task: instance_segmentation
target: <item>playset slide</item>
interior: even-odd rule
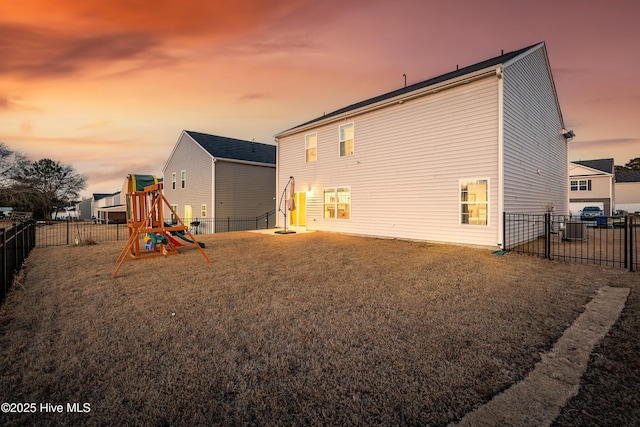
[[[182,243],[173,238],[172,236],[168,235],[167,237],[170,242],[175,246],[179,247],[183,247],[186,246]]]
[[[172,233],[177,237],[185,241],[193,244],[194,242],[190,239],[188,238],[184,232],[180,231],[173,231]],[[204,246],[206,245],[202,242],[198,242],[198,245],[202,248],[206,247]]]

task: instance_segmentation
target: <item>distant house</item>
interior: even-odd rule
[[[61,208],[54,211],[50,213],[50,218],[54,220],[75,220],[79,219],[79,215],[77,209],[77,205],[72,205]]]
[[[568,213],[567,178],[568,169],[567,140],[574,135],[565,129],[545,45],[539,43],[415,84],[359,102],[278,133],[278,195],[282,193],[291,175],[295,178],[297,213],[287,217],[290,226],[302,226],[311,229],[368,235],[494,246],[503,244],[503,213],[544,213],[551,210],[559,214]],[[283,226],[284,216],[278,215],[279,226]]]
[[[611,215],[615,204],[614,171],[614,158],[608,158],[606,159],[601,159],[571,162],[569,169],[569,183],[570,207],[572,215],[579,215],[580,210],[586,206],[598,206],[604,211],[605,215]]]
[[[630,170],[626,171],[615,171],[615,192],[616,196],[615,205],[615,209],[626,211],[631,213],[640,212],[640,170]]]
[[[93,193],[90,198],[88,198],[82,201],[77,205],[76,210],[79,212],[79,219],[88,221],[98,217],[98,207],[104,203],[99,201],[112,195],[109,193]]]
[[[123,199],[121,202],[120,191],[113,193],[93,193],[91,197],[82,201],[76,205],[79,220],[92,221],[103,223],[126,222],[126,210]]]
[[[276,149],[275,145],[266,144],[184,130],[180,136],[163,169],[164,181],[164,194],[176,212],[185,222],[190,224],[192,220],[199,219],[239,217],[255,217],[275,210],[275,199]]]

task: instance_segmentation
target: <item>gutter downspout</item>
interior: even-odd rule
[[[498,81],[498,216],[498,222],[497,233],[498,237],[497,242],[499,249],[504,249],[504,237],[503,233],[504,227],[504,161],[504,101],[503,74],[503,67],[496,68],[496,74]]]
[[[275,227],[279,227],[280,221],[280,213],[278,210],[278,203],[277,196],[280,192],[279,193],[280,183],[280,161],[279,154],[280,156],[279,143],[279,137],[274,137],[276,148],[276,190],[274,200],[274,208],[276,212],[276,216]]]
[[[211,205],[210,216],[213,220],[214,234],[215,232],[215,222],[217,206],[216,205],[216,158],[212,156],[211,170],[212,174],[211,200]]]

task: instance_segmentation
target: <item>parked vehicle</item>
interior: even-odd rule
[[[604,216],[604,212],[603,211],[600,207],[594,206],[587,206],[582,209],[582,210],[580,214],[581,220],[586,221],[595,221],[596,217],[603,216]]]
[[[12,213],[13,209],[8,207],[0,207],[0,219],[3,219],[10,218]]]

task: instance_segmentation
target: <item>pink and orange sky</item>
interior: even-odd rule
[[[318,1],[294,0],[32,0],[0,1],[0,141],[36,160],[45,157],[72,165],[89,178],[86,192],[118,192],[127,173],[161,174],[163,166],[183,129],[269,143],[276,133],[352,103],[402,87],[406,73],[408,85],[455,69],[542,41],[546,43],[566,126],[577,133],[568,150],[571,161],[613,157],[618,165],[640,155],[640,43],[640,4],[635,0],[590,1],[586,0],[485,1],[461,0],[453,2],[417,0]]]

